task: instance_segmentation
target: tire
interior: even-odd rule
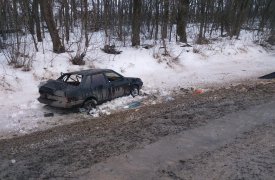
[[[82,107],[88,111],[89,111],[96,108],[97,102],[95,99],[89,99],[84,102]]]
[[[138,85],[137,87],[136,85],[132,87],[130,92],[133,97],[135,97],[139,95],[139,90]]]

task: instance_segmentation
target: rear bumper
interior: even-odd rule
[[[83,101],[82,100],[80,101],[72,101],[68,102],[66,98],[61,98],[63,99],[59,98],[58,100],[54,100],[41,97],[39,97],[38,100],[40,103],[49,105],[49,106],[61,108],[71,108],[76,107],[82,105]]]

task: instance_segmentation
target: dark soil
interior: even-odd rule
[[[230,113],[240,111],[252,106],[270,101],[275,95],[275,83],[271,81],[263,81],[251,84],[233,86],[226,88],[222,88],[195,95],[186,95],[180,94],[175,96],[175,100],[161,104],[153,105],[105,116],[95,119],[89,119],[79,116],[84,121],[68,125],[62,126],[47,130],[12,139],[0,140],[0,179],[61,178],[74,178],[74,172],[91,166],[113,156],[128,152],[134,149],[141,148],[148,144],[155,142],[165,136],[179,133],[186,130],[202,126],[213,120]],[[219,149],[216,156],[226,156],[226,154],[219,154]],[[234,176],[237,180],[240,176]],[[259,144],[258,148],[264,147]],[[194,172],[190,170],[190,175]],[[259,136],[260,139],[265,136]],[[268,126],[266,130],[270,130]],[[270,152],[274,154],[274,151]]]

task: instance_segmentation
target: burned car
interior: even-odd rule
[[[91,69],[89,70],[85,70],[74,72],[61,74],[61,76],[56,80],[49,80],[43,85],[39,87],[40,96],[38,99],[39,102],[50,106],[63,108],[82,107],[86,109],[92,109],[98,104],[111,100],[115,98],[130,95],[134,97],[138,95],[143,83],[140,78],[136,78],[124,77],[118,73],[112,70],[108,69]]]

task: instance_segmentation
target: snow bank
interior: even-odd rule
[[[33,64],[32,70],[27,72],[8,66],[2,53],[0,56],[0,77],[1,81],[0,86],[0,137],[9,134],[22,134],[66,123],[73,122],[79,118],[69,118],[78,116],[78,114],[61,115],[57,113],[52,117],[44,117],[44,113],[55,111],[37,103],[38,93],[38,85],[43,81],[57,78],[61,72],[73,71],[92,68],[107,68],[115,70],[125,76],[135,77],[139,77],[144,81],[143,94],[153,94],[157,96],[167,96],[173,91],[181,88],[198,87],[205,87],[240,81],[248,79],[254,79],[260,76],[275,71],[275,51],[267,50],[260,46],[253,43],[252,33],[242,32],[241,39],[239,40],[224,38],[216,38],[206,45],[193,45],[191,42],[192,47],[183,47],[175,42],[167,43],[167,47],[171,56],[162,56],[163,50],[158,44],[149,49],[117,46],[118,50],[123,51],[120,55],[109,55],[104,53],[99,49],[103,46],[100,34],[93,35],[93,39],[92,46],[88,49],[85,66],[75,66],[70,63],[69,58],[75,52],[60,54],[52,54],[50,41],[45,41],[43,45],[39,44],[39,51],[36,55]],[[123,97],[99,106],[95,112],[92,112],[93,116],[98,116],[102,114],[109,114],[121,109],[136,101],[145,101],[146,97],[140,97],[140,99],[129,97]],[[156,103],[154,100],[149,103]],[[66,121],[63,119],[70,119]]]

